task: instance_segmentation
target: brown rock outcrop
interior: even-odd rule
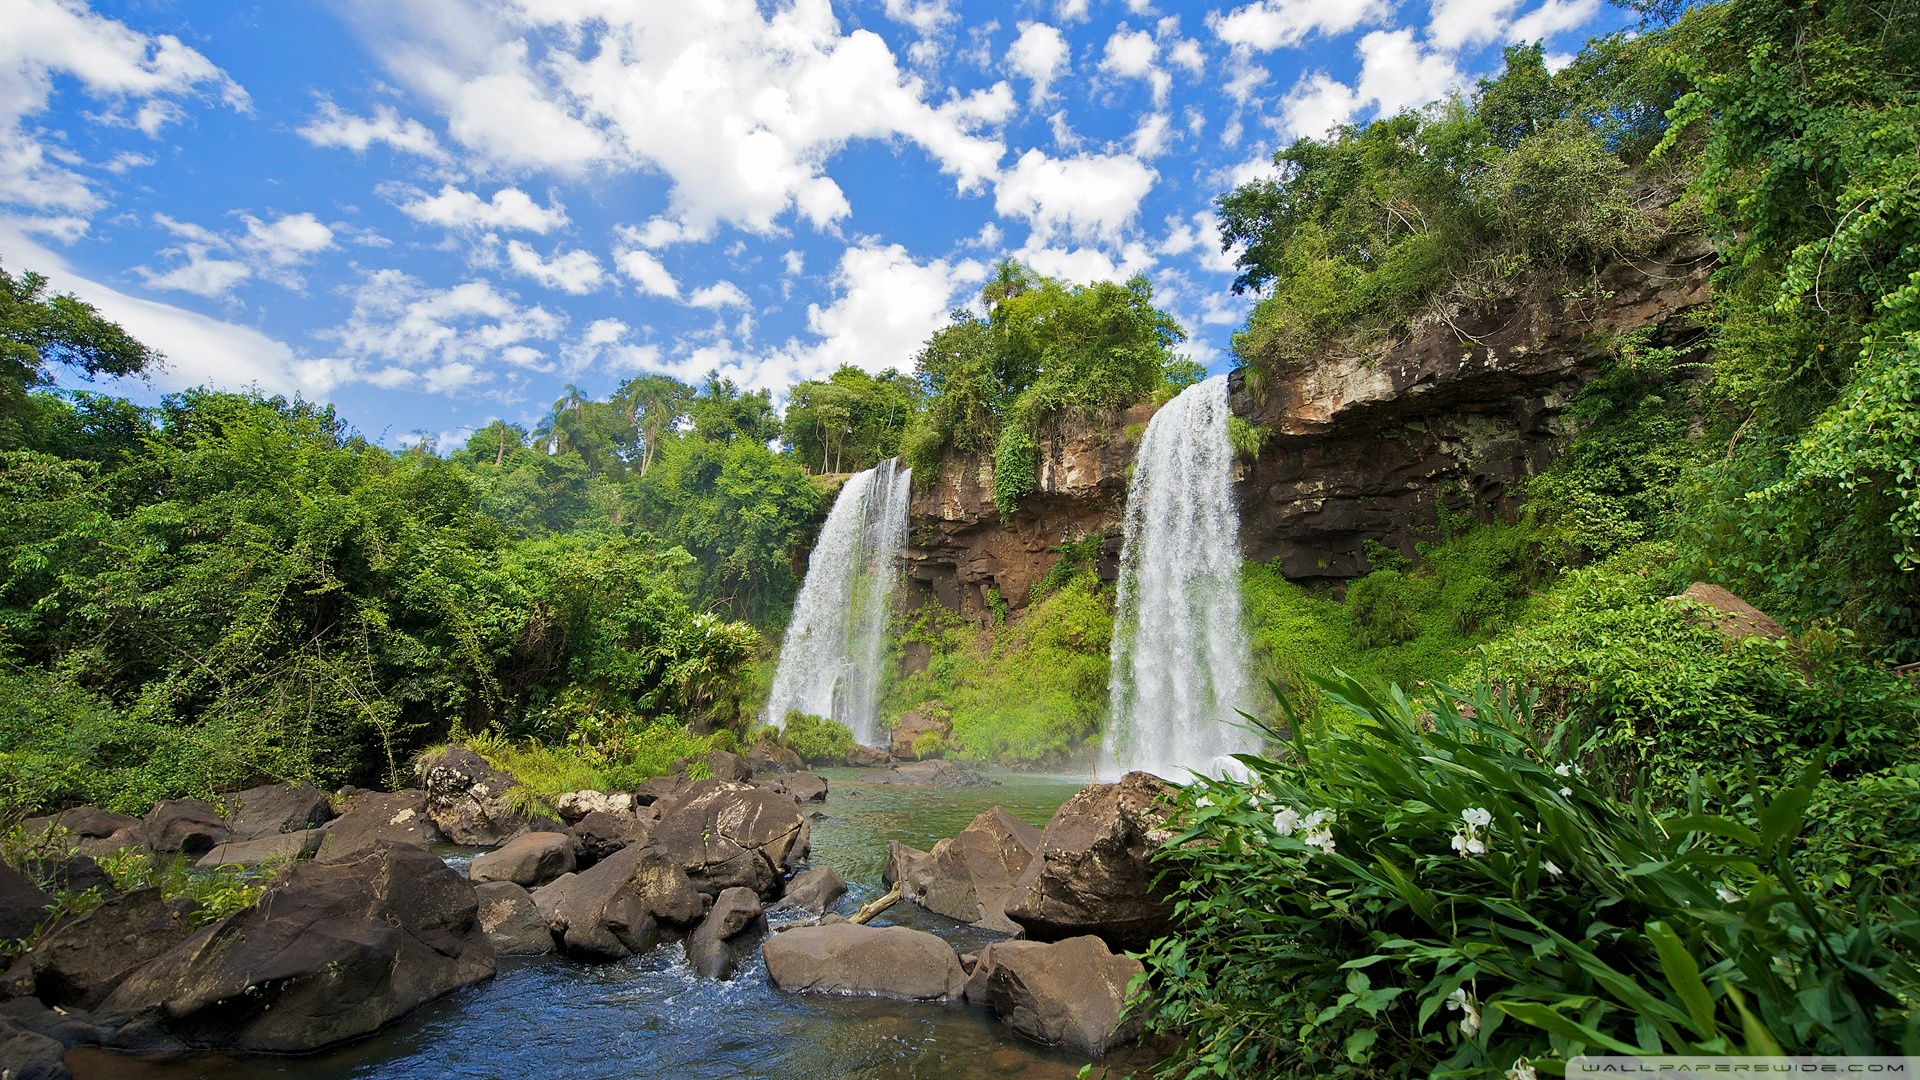
[[[1151,856],[1172,834],[1166,830],[1173,787],[1151,773],[1131,772],[1116,783],[1089,785],[1058,809],[1041,836],[1039,852],[1015,886],[1005,914],[1035,940],[1050,941],[1091,933],[1120,948],[1139,949],[1171,927],[1172,899],[1154,884],[1160,869],[1151,863]]]

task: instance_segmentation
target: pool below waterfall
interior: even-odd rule
[[[510,1080],[699,1080],[703,1078],[825,1078],[1072,1077],[1087,1059],[1034,1046],[1006,1033],[987,1011],[973,1007],[782,993],[770,984],[757,954],[730,982],[699,979],[688,968],[679,944],[667,944],[642,957],[607,965],[587,965],[561,959],[503,959],[496,979],[437,1001],[367,1039],[319,1055],[295,1058],[242,1058],[206,1055],[155,1063],[99,1051],[77,1051],[68,1058],[77,1080],[254,1080],[288,1077],[317,1080]],[[813,863],[835,866],[852,888],[833,909],[848,914],[881,893],[880,877],[890,840],[924,848],[961,830],[977,814],[995,805],[1039,826],[1089,778],[996,772],[1002,787],[932,790],[869,783],[858,769],[828,769],[831,793],[812,826]],[[876,925],[894,922],[937,933],[967,953],[994,937],[904,903],[873,920]]]

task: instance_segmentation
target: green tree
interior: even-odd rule
[[[52,382],[56,365],[89,380],[101,375],[122,376],[146,373],[161,363],[160,355],[130,336],[117,324],[101,316],[93,306],[69,294],[48,295],[45,277],[29,270],[16,277],[0,267],[0,447],[19,446],[23,439],[33,403],[28,391]]]

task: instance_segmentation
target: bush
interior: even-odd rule
[[[1360,631],[1359,643],[1364,649],[1408,642],[1420,636],[1421,628],[1417,620],[1418,612],[1431,604],[1430,589],[1424,587],[1429,583],[1410,578],[1395,570],[1376,570],[1349,586],[1346,603],[1355,623]]]
[[[1550,1075],[1577,1053],[1870,1054],[1917,1041],[1905,1003],[1919,987],[1920,915],[1894,901],[1886,918],[1804,887],[1789,859],[1821,770],[1817,760],[1792,784],[1734,801],[1709,782],[1695,786],[1692,806],[1669,814],[1609,795],[1615,776],[1577,772],[1572,733],[1562,727],[1541,739],[1529,705],[1481,685],[1468,694],[1440,688],[1416,700],[1395,689],[1379,696],[1346,676],[1318,683],[1344,723],[1298,723],[1287,758],[1242,755],[1249,781],[1197,781],[1180,796],[1181,831],[1159,853],[1178,881],[1177,933],[1154,943],[1145,957],[1158,1003],[1154,1026],[1186,1035],[1186,1051],[1162,1069],[1162,1076],[1346,1075],[1363,1076],[1490,1075],[1530,1066]]]
[[[843,764],[855,744],[849,727],[834,720],[790,710],[785,718],[784,731],[780,742],[810,764]]]

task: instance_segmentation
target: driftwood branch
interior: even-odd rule
[[[900,888],[897,882],[888,893],[865,905],[847,921],[857,924],[864,924],[890,907],[900,899]]]

